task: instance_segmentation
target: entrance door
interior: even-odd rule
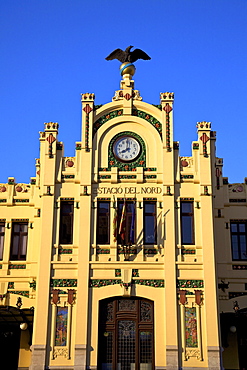
[[[18,366],[19,351],[20,341],[20,328],[17,327],[13,325],[0,325],[0,347],[1,361],[4,365],[5,363],[5,368],[9,370],[17,370]]]
[[[142,298],[129,298],[115,297],[109,299],[101,300],[99,307],[99,319],[98,354],[98,369],[103,370],[154,370],[154,351],[153,310],[153,302]]]
[[[240,310],[237,317],[237,325],[238,341],[239,361],[239,369],[242,370],[247,370],[247,313],[245,308],[244,310]]]

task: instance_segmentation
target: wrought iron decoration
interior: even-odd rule
[[[133,63],[139,59],[148,60],[152,59],[145,53],[145,52],[140,49],[136,49],[132,51],[129,50],[134,47],[132,46],[128,46],[123,52],[123,50],[118,48],[108,55],[105,59],[108,60],[118,59],[119,61],[123,63],[128,62]]]

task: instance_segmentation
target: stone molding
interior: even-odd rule
[[[221,348],[217,346],[209,346],[207,347],[208,361],[208,369],[211,370],[218,370],[222,368],[221,363]]]
[[[86,344],[79,344],[75,345],[74,370],[85,370],[86,368],[86,348],[87,348]]]
[[[174,370],[179,368],[178,361],[178,346],[174,345],[166,345],[166,370]]]

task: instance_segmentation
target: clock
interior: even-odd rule
[[[129,162],[133,161],[140,155],[141,151],[141,146],[138,140],[133,137],[129,135],[125,135],[123,136],[122,136],[117,139],[116,140],[113,145],[113,152],[115,157],[119,160],[123,162]]]

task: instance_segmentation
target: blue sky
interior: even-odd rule
[[[153,104],[159,104],[159,92],[171,91],[175,93],[174,118],[174,139],[180,141],[180,156],[191,155],[191,141],[197,140],[196,121],[212,121],[212,129],[217,131],[217,156],[224,158],[223,176],[228,176],[231,182],[242,182],[247,175],[246,161],[247,155],[246,139],[247,135],[247,0],[127,0],[123,1],[113,0],[48,0],[0,0],[0,124],[0,155],[1,161],[0,182],[7,182],[8,176],[14,176],[18,182],[29,182],[30,177],[35,175],[35,158],[39,157],[39,131],[43,131],[43,123],[51,121],[60,123],[59,139],[65,143],[65,156],[74,156],[75,141],[81,141],[81,116],[80,93],[95,92],[97,105],[109,102],[119,86],[119,61],[106,62],[104,58],[116,48],[125,48],[130,44],[147,52],[152,57],[151,61],[136,61],[135,88],[140,90],[143,100]]]

